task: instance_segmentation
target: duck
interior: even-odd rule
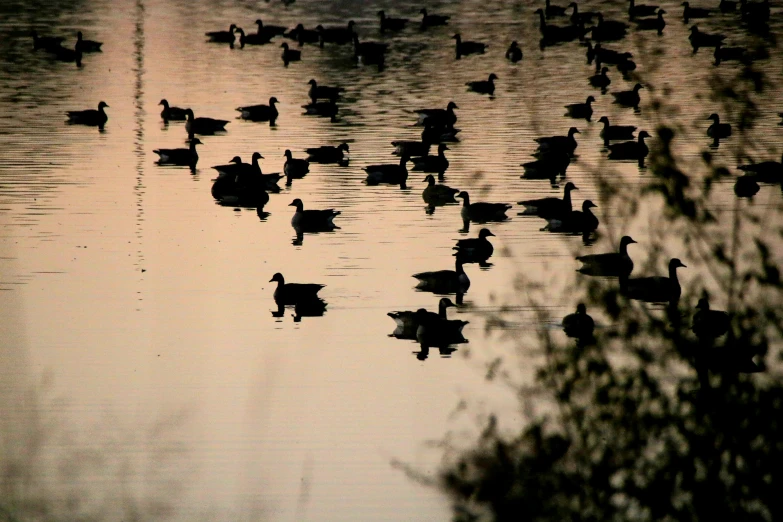
[[[244,31],[241,27],[237,27],[236,31],[239,35],[240,48],[244,49],[245,45],[263,45],[271,43],[271,39],[273,35],[267,33],[255,34],[248,34],[246,35]]]
[[[745,175],[738,177],[733,188],[736,196],[744,198],[752,198],[755,194],[759,192],[760,188],[755,175]]]
[[[388,30],[391,31],[400,31],[404,29],[409,20],[406,18],[397,18],[387,17],[384,11],[380,10],[377,14],[380,18],[380,32],[383,33]]]
[[[317,210],[304,210],[302,199],[296,198],[288,205],[297,207],[290,224],[296,229],[304,231],[319,231],[332,230],[338,227],[333,222],[334,218],[342,213],[333,209]]]
[[[608,20],[604,20],[603,16],[600,12],[597,17],[599,23],[591,29],[592,39],[599,42],[604,41],[614,41],[623,39],[626,35],[628,25],[622,22]]]
[[[709,17],[712,12],[712,9],[700,8],[692,8],[687,0],[680,5],[683,7],[683,20],[685,24],[689,23],[690,19],[705,18]]]
[[[645,18],[637,20],[635,22],[637,26],[637,30],[656,30],[658,35],[662,35],[664,29],[666,25],[663,15],[667,13],[664,9],[660,9],[657,13],[657,17],[653,18]]]
[[[642,4],[636,5],[634,0],[629,0],[629,10],[628,8],[629,19],[633,20],[634,18],[639,17],[651,16],[655,14],[659,7],[655,5],[646,5]]]
[[[554,186],[558,175],[565,177],[567,167],[570,165],[571,155],[559,153],[555,151],[550,153],[544,153],[538,160],[521,164],[524,169],[524,173],[520,177],[523,179],[549,179]]]
[[[456,306],[450,299],[444,297],[439,300],[438,313],[430,312],[425,309],[420,309],[415,312],[411,311],[401,311],[389,312],[387,315],[393,319],[397,326],[391,336],[401,339],[416,339],[416,333],[420,322],[420,318],[425,317],[429,320],[434,321],[442,321],[440,324],[451,330],[450,338],[456,339],[452,342],[465,342],[461,332],[465,325],[469,324],[469,321],[453,320],[449,320],[447,316],[447,308]],[[419,312],[419,310],[424,310],[426,315]]]
[[[589,78],[589,82],[591,86],[600,88],[602,89],[602,93],[606,93],[607,88],[611,82],[611,79],[607,76],[608,68],[603,66],[599,74],[594,75]]]
[[[424,30],[430,27],[441,26],[448,25],[448,21],[451,17],[447,15],[429,14],[426,8],[419,9],[422,16],[421,25],[421,29]]]
[[[779,183],[783,181],[783,156],[780,162],[769,161],[758,163],[738,166],[738,169],[755,175],[757,181],[764,183]]]
[[[644,88],[642,84],[638,83],[634,85],[632,90],[613,93],[612,94],[615,99],[613,103],[626,107],[638,108],[640,101],[639,89]]]
[[[163,109],[161,112],[161,116],[164,122],[168,123],[168,121],[185,121],[187,118],[186,110],[179,107],[172,107],[166,99],[162,99],[158,105],[163,105]]]
[[[267,193],[263,183],[259,183],[251,178],[242,178],[234,183],[233,189],[225,192],[220,196],[215,198],[220,205],[225,206],[256,207],[259,212],[262,212],[265,206],[269,201],[269,194]],[[213,198],[217,192],[213,190]]]
[[[597,19],[598,12],[595,11],[581,12],[578,10],[578,6],[576,2],[571,2],[568,7],[573,9],[570,20],[573,25],[577,25],[593,22],[593,19]]]
[[[704,33],[700,31],[697,25],[693,25],[690,30],[691,32],[689,39],[694,53],[696,53],[700,47],[717,47],[726,38],[724,35],[716,34]]]
[[[499,79],[493,72],[488,76],[488,80],[476,81],[467,82],[468,90],[482,94],[489,94],[490,96],[494,94],[495,88],[494,80]]]
[[[191,137],[193,134],[210,135],[219,132],[225,131],[225,125],[230,122],[226,120],[221,120],[205,117],[194,118],[194,111],[188,107],[185,111],[186,117],[186,129]]]
[[[218,171],[218,178],[214,180],[211,190],[213,198],[225,203],[232,198],[245,200],[249,198],[265,197],[259,193],[263,191],[281,192],[277,182],[284,177],[280,173],[270,174],[262,174],[258,160],[263,158],[260,153],[254,151],[251,164],[242,163],[240,156],[236,156],[226,165],[222,165],[211,167]]]
[[[388,44],[384,43],[368,41],[360,42],[357,34],[355,32],[353,36],[354,48],[354,59],[359,60],[360,56],[363,64],[376,64],[380,67],[382,67],[385,61],[385,54],[388,48]]]
[[[68,118],[67,123],[74,124],[78,124],[92,126],[97,126],[102,129],[107,121],[108,117],[104,109],[110,107],[104,101],[100,101],[97,110],[93,109],[90,109],[78,111],[68,111],[67,114]]]
[[[219,176],[224,176],[233,179],[239,176],[245,176],[254,174],[256,171],[257,160],[264,158],[260,153],[256,152],[253,155],[253,160],[254,164],[243,163],[240,156],[235,156],[230,160],[228,164],[214,166],[210,168],[217,170]]]
[[[551,232],[563,233],[580,234],[586,235],[596,230],[599,224],[598,218],[594,215],[590,209],[597,206],[589,200],[585,200],[582,205],[582,211],[572,211],[562,216],[550,219],[548,219],[548,223],[543,230]]]
[[[633,57],[633,54],[629,52],[622,52],[612,49],[604,48],[600,42],[593,46],[589,40],[586,42],[587,48],[586,54],[589,65],[596,59],[602,63],[616,65]]]
[[[561,152],[567,154],[573,154],[578,145],[574,135],[581,132],[575,127],[570,127],[567,136],[557,136],[536,138],[535,140],[539,145],[539,150],[549,152]]]
[[[280,46],[283,50],[281,57],[286,67],[291,62],[301,60],[301,51],[297,50],[289,49],[289,44],[284,42]]]
[[[570,41],[583,37],[583,30],[581,26],[577,25],[563,26],[564,27],[548,24],[546,21],[544,10],[539,8],[535,12],[539,17],[539,28],[541,35],[541,45],[554,44]]]
[[[592,276],[615,277],[628,277],[631,273],[633,269],[633,262],[628,253],[628,245],[638,243],[629,236],[623,236],[620,241],[619,251],[607,253],[586,255],[575,258],[583,264],[577,271],[583,274]]]
[[[517,41],[512,41],[510,45],[505,54],[506,59],[510,60],[511,62],[515,63],[523,59],[523,52],[519,47]]]
[[[423,200],[428,204],[433,205],[447,203],[456,203],[455,196],[460,191],[458,190],[442,184],[436,184],[434,176],[430,174],[425,177],[423,181],[427,183],[427,185],[422,193]]]
[[[289,149],[285,149],[284,155],[287,159],[284,165],[284,172],[287,178],[300,178],[305,176],[309,171],[309,160],[303,159],[293,158],[292,153]]]
[[[258,122],[269,121],[271,127],[276,124],[276,120],[279,114],[275,104],[280,103],[275,96],[269,98],[268,106],[263,104],[239,107],[234,110],[240,112],[240,118],[251,121]]]
[[[352,43],[353,39],[355,22],[352,20],[348,22],[347,27],[325,27],[321,25],[316,26],[316,30],[319,35],[319,45],[322,49],[325,43],[333,43],[338,45],[342,45]]]
[[[43,49],[49,52],[55,52],[56,49],[62,46],[62,42],[66,39],[64,37],[46,36],[39,36],[36,30],[32,30],[30,34],[33,39],[34,50]]]
[[[608,117],[604,116],[599,119],[599,122],[604,125],[600,133],[600,136],[604,141],[605,146],[609,147],[609,141],[616,140],[634,140],[635,138],[634,134],[637,128],[636,126],[630,126],[610,125]]]
[[[461,211],[461,216],[464,222],[472,221],[480,223],[490,221],[501,221],[507,219],[506,212],[513,206],[505,203],[492,203],[482,202],[470,203],[470,197],[467,191],[461,191],[455,197],[463,199],[463,205]]]
[[[623,76],[623,77],[627,79],[627,75],[632,71],[634,71],[637,67],[636,63],[633,60],[627,59],[616,65],[618,70]],[[635,109],[638,107],[634,107]]]
[[[458,33],[451,37],[456,40],[455,50],[456,48],[456,58],[459,59],[463,56],[466,56],[472,54],[484,54],[487,47],[487,44],[471,41],[463,41],[460,34]]]
[[[325,285],[317,284],[286,283],[283,275],[278,272],[272,278],[269,282],[276,282],[278,283],[273,295],[275,302],[279,305],[295,305],[300,302],[312,301],[318,299],[317,293],[326,286]]]
[[[75,63],[77,67],[82,67],[82,51],[77,47],[74,49],[72,49],[60,46],[52,50],[56,59],[63,62],[70,63]]]
[[[425,126],[425,128],[422,132],[422,142],[432,143],[453,142],[459,141],[456,136],[461,130],[452,127],[436,126]]]
[[[438,294],[463,294],[470,288],[470,281],[464,270],[462,257],[457,256],[455,263],[455,270],[443,270],[417,273],[412,276],[418,280],[416,287],[419,290],[432,292]]]
[[[254,23],[256,24],[257,28],[256,35],[263,35],[263,37],[269,36],[269,38],[276,36],[285,34],[287,31],[287,27],[274,25],[265,25],[261,19],[257,19]]]
[[[425,157],[429,155],[429,151],[431,147],[431,142],[427,141],[419,141],[397,140],[390,143],[396,148],[391,154],[398,156],[419,157]]]
[[[406,183],[408,176],[408,172],[406,164],[409,160],[409,156],[402,156],[399,164],[385,164],[371,165],[363,169],[367,174],[366,183],[369,185],[377,185],[382,183],[396,185],[400,185],[401,190],[407,188]]]
[[[566,105],[567,113],[563,116],[567,116],[576,119],[584,119],[589,122],[593,114],[593,110],[591,105],[595,100],[594,96],[589,95],[584,103],[577,103]]]
[[[457,121],[457,117],[453,110],[459,108],[454,101],[450,101],[447,105],[446,109],[437,108],[431,109],[421,109],[414,111],[418,116],[417,125],[435,126],[442,126],[452,128]]]
[[[433,346],[439,348],[441,356],[448,356],[455,350],[448,347],[452,344],[468,342],[461,334],[455,335],[455,329],[451,321],[442,320],[424,309],[419,309],[415,314],[417,324],[415,340],[420,344],[421,351],[416,353],[417,359],[425,361],[429,354],[429,348]]]
[[[312,102],[302,106],[305,110],[305,114],[331,118],[331,122],[336,122],[339,109],[339,106],[335,103],[331,101],[320,101],[316,102]]]
[[[315,104],[317,100],[322,99],[328,100],[334,103],[341,97],[341,94],[345,89],[341,87],[327,86],[319,86],[314,78],[308,81],[310,87],[308,94],[313,104]]]
[[[102,52],[101,47],[104,43],[91,40],[87,40],[83,39],[83,35],[81,31],[77,31],[77,36],[76,49],[80,50],[83,53],[91,53]]]
[[[228,31],[214,31],[205,33],[211,42],[224,43],[229,43],[233,44],[235,40],[235,32],[236,28],[237,28],[235,24],[231,24]]]
[[[723,47],[721,42],[716,42],[714,53],[714,65],[718,66],[723,61],[743,61],[748,56],[746,48],[740,47]]]
[[[196,145],[203,144],[198,138],[190,139],[189,148],[163,149],[157,149],[152,151],[160,156],[157,165],[165,165],[188,166],[194,169],[198,161],[198,155],[196,149]]]
[[[714,121],[707,129],[707,136],[716,140],[727,138],[731,136],[731,124],[720,123],[720,118],[717,113],[713,113],[706,119]]]
[[[676,304],[679,300],[681,293],[681,287],[677,275],[676,269],[680,267],[686,267],[678,258],[672,258],[668,265],[668,269],[669,273],[668,277],[658,276],[636,278],[620,277],[620,290],[627,298],[631,299],[654,303],[665,303]]]
[[[544,11],[547,18],[561,16],[565,16],[567,8],[553,4],[552,5],[550,0],[545,0],[545,9]]]
[[[320,40],[320,33],[316,30],[310,30],[304,28],[303,24],[300,23],[294,28],[283,35],[297,42],[301,46],[307,43],[318,43]]]
[[[571,192],[579,189],[571,182],[567,182],[564,188],[564,195],[562,199],[554,197],[550,197],[538,199],[519,201],[517,204],[525,206],[525,210],[517,215],[523,215],[538,216],[548,220],[550,219],[561,218],[572,212]]]
[[[699,299],[693,319],[691,329],[698,339],[702,342],[711,343],[728,332],[730,324],[730,319],[729,314],[724,311],[714,310],[710,309],[709,299],[706,296]]]
[[[487,238],[496,236],[487,228],[482,228],[477,238],[470,238],[458,240],[453,250],[457,250],[454,255],[460,257],[464,263],[473,263],[486,264],[487,260],[491,257],[494,251],[493,245]]]
[[[565,333],[568,337],[575,338],[581,341],[585,341],[593,338],[593,334],[595,325],[591,316],[587,314],[586,307],[583,303],[579,303],[576,308],[576,312],[568,315],[564,317],[561,324]]]
[[[307,161],[324,164],[336,163],[341,164],[347,161],[345,158],[345,154],[349,152],[349,145],[344,142],[337,146],[323,146],[305,149],[305,151],[308,155]]]
[[[413,166],[412,170],[417,171],[430,172],[439,174],[439,177],[442,178],[449,166],[449,160],[444,156],[444,151],[449,149],[445,143],[441,143],[438,147],[438,154],[434,156],[427,156],[412,158]]]
[[[649,151],[648,146],[644,143],[644,139],[651,136],[643,130],[638,133],[636,141],[629,141],[608,145],[609,150],[609,154],[608,158],[614,160],[637,160],[642,161],[647,155]]]

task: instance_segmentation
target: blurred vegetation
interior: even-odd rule
[[[544,287],[519,275],[520,299],[537,310],[539,329],[533,336],[514,339],[520,360],[497,359],[489,363],[488,380],[504,380],[515,389],[525,421],[514,429],[496,415],[485,415],[480,436],[465,448],[447,439],[441,442],[445,457],[439,476],[434,481],[403,465],[411,475],[440,488],[452,499],[454,521],[495,520],[745,520],[783,520],[783,504],[778,499],[783,483],[783,377],[780,364],[783,315],[780,274],[781,202],[761,205],[739,198],[727,207],[725,189],[735,176],[706,148],[695,161],[677,158],[678,123],[676,97],[645,84],[654,97],[645,109],[656,127],[647,169],[635,182],[627,184],[606,165],[594,169],[603,208],[622,209],[614,224],[647,220],[649,237],[636,237],[632,258],[649,258],[649,264],[635,267],[634,274],[655,272],[674,256],[688,264],[688,282],[676,307],[665,310],[624,298],[615,279],[600,279],[574,274],[576,288],[581,288],[587,308],[606,326],[596,329],[594,343],[568,342],[562,333],[545,327],[558,321],[543,304],[552,302]],[[738,163],[764,159],[751,136],[760,111],[756,101],[769,86],[753,63],[746,62],[729,79],[714,72],[710,84],[713,100],[722,104],[724,120],[735,122],[731,148]],[[731,318],[727,334],[715,340],[699,341],[691,330],[696,302],[707,294],[714,309],[726,310]],[[513,312],[502,311],[487,317],[487,330],[503,335],[504,325],[514,320]],[[527,370],[535,364],[535,385],[522,384],[511,377]],[[602,222],[603,234],[617,232],[613,245],[623,233]],[[768,41],[759,40],[758,56]],[[723,184],[723,195],[714,189]]]

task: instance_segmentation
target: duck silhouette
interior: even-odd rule
[[[627,251],[628,245],[636,243],[630,236],[623,236],[621,239],[618,252],[605,253],[580,256],[575,258],[583,264],[577,271],[585,275],[609,277],[628,277],[631,273],[633,269],[633,262]]]

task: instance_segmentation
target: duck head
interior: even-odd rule
[[[679,267],[684,267],[682,268],[688,267],[682,263],[678,258],[674,258],[670,260],[669,265],[669,270],[673,270]]]
[[[601,71],[601,75],[605,77],[608,72],[610,70],[606,67],[602,67]]]
[[[571,127],[569,130],[568,135],[569,137],[573,137],[573,135],[581,132],[575,127]]]
[[[252,161],[255,162],[259,159],[263,159],[263,156],[258,152],[254,152],[252,156]]]
[[[488,78],[488,80],[490,83],[499,78],[493,73],[491,73]]]
[[[468,192],[464,191],[460,191],[455,197],[457,198],[461,198],[463,199],[465,204],[467,205],[469,201],[469,196]]]
[[[454,35],[453,34],[452,39],[455,39],[457,42],[457,44],[461,43],[461,35],[458,33]]]
[[[582,205],[582,208],[583,212],[589,212],[590,207],[591,208],[597,208],[597,206],[593,202],[589,200],[585,200]]]
[[[446,150],[450,150],[448,146],[444,143],[440,143],[438,147],[438,152],[441,153]]]
[[[444,297],[439,300],[439,308],[444,309],[450,307],[456,307],[456,305],[448,298]]]
[[[315,79],[310,79],[308,83],[308,84],[314,86],[312,87],[317,87],[317,83]]]
[[[567,182],[564,188],[565,193],[566,192],[569,192],[574,190],[578,190],[578,188],[571,182]]]
[[[349,146],[346,142],[342,143],[337,147],[339,149],[337,150],[342,150],[346,152],[349,152]]]
[[[714,120],[717,123],[719,120],[719,115],[715,113],[713,113],[706,119],[710,120]]]
[[[273,96],[269,100],[269,105],[270,107],[274,107],[275,104],[279,102],[277,98]]]
[[[104,108],[109,108],[109,106],[106,102],[102,101],[100,101],[98,105],[98,110],[102,110]]]
[[[289,48],[288,44],[284,42],[285,43],[282,43],[280,47],[287,51]]]
[[[273,275],[269,282],[277,282],[280,284],[284,284],[284,278],[282,274],[278,272]]]
[[[435,180],[433,175],[430,174],[425,177],[423,181],[428,183],[429,185],[433,185],[435,184]]]
[[[166,99],[162,99],[159,103],[158,105],[161,105],[165,107],[163,108],[169,108],[169,103]]]
[[[194,138],[190,140],[189,141],[191,148],[195,148],[196,145],[203,144],[198,138]]]
[[[596,100],[593,95],[589,95],[586,100],[586,105],[590,105],[591,103],[596,101]]]
[[[288,149],[286,149],[284,153],[284,156],[289,160],[293,159],[292,158],[292,154],[290,150]]]
[[[649,133],[647,131],[643,130],[639,132],[638,137],[639,141],[642,141],[642,143],[644,139],[650,137]]]
[[[291,202],[288,206],[292,206],[296,207],[298,212],[304,211],[303,210],[303,203],[301,199],[297,198]]]
[[[447,106],[447,110],[449,111],[453,111],[453,109],[457,109],[458,107],[455,102],[451,101],[450,101]]]
[[[586,313],[586,307],[584,303],[579,303],[576,308],[576,313],[581,315],[585,315]]]
[[[257,19],[255,22],[255,23],[258,27],[260,30],[263,27],[263,23],[261,19]]]
[[[228,162],[230,163],[241,164],[242,162],[241,158],[239,156],[235,156]]]
[[[377,12],[377,16],[378,16],[383,20],[385,18],[385,14],[384,10],[380,10]]]
[[[697,309],[704,310],[710,310],[708,298],[707,297],[703,297],[701,298],[700,298],[697,305],[696,306]]]
[[[495,233],[494,235],[490,230],[486,228],[482,228],[479,232],[479,239],[483,239],[490,236],[495,237]]]
[[[421,14],[425,16],[426,18],[427,14],[427,9],[425,8],[421,8],[419,12]]]
[[[188,119],[188,120],[192,120],[194,117],[194,113],[192,109],[188,108],[185,109],[185,114]]]
[[[629,236],[623,236],[620,243],[621,247],[636,243],[638,243],[634,240]]]
[[[600,123],[604,123],[605,126],[609,126],[610,124],[610,123],[607,116],[603,116],[597,121]]]
[[[638,83],[633,87],[633,91],[638,93],[639,90],[643,88],[644,88],[642,84]]]

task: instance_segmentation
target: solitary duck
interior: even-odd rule
[[[641,162],[649,153],[649,149],[644,142],[644,139],[651,136],[643,130],[638,133],[636,141],[628,141],[609,145],[609,154],[608,158],[614,160],[637,160]]]
[[[633,262],[627,251],[628,245],[636,243],[630,236],[623,236],[620,241],[619,252],[615,252],[580,256],[575,258],[583,264],[577,271],[585,275],[609,277],[628,277],[631,273],[633,269]]]
[[[74,124],[78,124],[92,126],[97,126],[102,130],[108,119],[104,109],[109,107],[104,101],[100,101],[98,105],[98,110],[90,109],[78,111],[67,111],[68,118],[67,123]]]
[[[462,41],[461,36],[458,32],[452,38],[456,40],[456,58],[459,59],[463,56],[466,56],[472,54],[484,54],[487,45],[483,43],[470,41]]]
[[[401,339],[416,339],[416,335],[420,322],[420,318],[426,318],[426,321],[437,321],[445,329],[449,331],[447,336],[452,343],[461,342],[465,342],[461,332],[468,321],[456,320],[449,320],[447,316],[447,308],[456,306],[450,299],[445,297],[440,299],[437,313],[424,310],[424,314],[418,311],[401,311],[391,312],[386,314],[394,320],[397,326],[391,336]]]
[[[369,185],[377,185],[383,183],[385,184],[400,185],[401,190],[407,188],[406,183],[408,176],[408,172],[406,164],[410,159],[406,156],[402,156],[399,164],[385,164],[371,165],[363,169],[367,174],[366,183]]]
[[[334,218],[342,213],[333,209],[317,210],[304,210],[302,199],[296,198],[288,205],[297,207],[290,224],[295,228],[305,232],[310,231],[323,231],[332,230],[338,227],[333,222]]]
[[[598,218],[592,213],[591,208],[597,208],[590,200],[585,200],[582,205],[582,211],[572,211],[562,216],[554,218],[548,220],[548,224],[542,229],[551,232],[579,234],[587,235],[596,230],[599,224]]]
[[[462,258],[457,257],[455,264],[455,270],[443,270],[417,273],[412,276],[420,281],[416,284],[416,289],[441,294],[466,293],[470,286],[470,281],[467,275],[464,271]]]
[[[284,276],[280,273],[276,273],[269,282],[277,282],[278,284],[273,295],[275,302],[279,305],[293,305],[303,301],[310,301],[318,299],[317,293],[326,285],[316,284],[285,283]]]
[[[628,11],[629,17],[632,20],[637,17],[651,16],[655,14],[659,7],[655,5],[646,5],[642,4],[636,5],[634,0],[630,0],[630,3]]]
[[[284,155],[287,159],[284,165],[284,173],[288,179],[304,177],[309,171],[309,161],[305,159],[293,158],[291,150],[286,149]]]
[[[225,131],[225,125],[230,122],[226,120],[220,120],[207,117],[201,117],[195,118],[193,110],[188,107],[185,111],[187,118],[185,127],[189,135],[199,134],[204,135],[211,135],[217,132]]]
[[[297,61],[301,61],[301,51],[289,49],[288,43],[281,43],[281,48],[283,48],[283,53],[282,51],[281,57],[286,67],[287,67],[290,62]]]
[[[34,50],[43,49],[49,52],[54,52],[57,48],[61,47],[62,43],[65,39],[64,37],[44,36],[39,36],[35,30],[30,33],[33,39]]]
[[[609,141],[618,140],[631,140],[635,139],[634,134],[637,128],[636,126],[632,126],[610,125],[608,118],[609,117],[603,116],[598,121],[604,125],[600,133],[600,137],[603,139],[605,146],[609,147]]]
[[[714,65],[718,66],[722,61],[743,61],[747,55],[747,49],[742,47],[723,47],[721,42],[717,42],[715,48],[714,55]]]
[[[638,278],[634,278],[620,277],[620,291],[630,299],[654,303],[665,303],[676,304],[679,300],[681,293],[681,287],[677,275],[676,269],[680,267],[687,267],[679,259],[674,258],[669,261],[668,269],[669,273],[668,277],[658,276]]]
[[[493,244],[486,238],[495,236],[490,230],[482,227],[477,238],[470,238],[458,240],[456,246],[452,248],[456,251],[455,256],[460,257],[464,263],[473,263],[486,264],[487,260],[491,257],[494,251]]]
[[[550,197],[532,200],[519,201],[518,204],[525,206],[525,210],[517,215],[524,215],[537,216],[549,220],[549,219],[562,218],[570,213],[572,210],[571,191],[579,189],[571,182],[567,182],[564,188],[564,195],[562,199],[554,197]]]
[[[488,80],[477,81],[467,82],[466,84],[469,88],[470,91],[476,92],[482,94],[486,94],[493,95],[495,90],[494,80],[499,79],[493,72],[488,76]]]
[[[779,183],[783,181],[783,157],[780,162],[769,161],[753,164],[738,166],[738,169],[755,175],[757,180],[758,181],[764,183]]]
[[[461,215],[464,222],[472,221],[480,223],[490,221],[501,221],[507,219],[506,211],[512,208],[510,204],[500,203],[477,202],[471,204],[469,194],[465,191],[460,191],[456,197],[463,199],[463,205],[461,211]]]
[[[458,108],[455,102],[450,101],[445,109],[438,108],[432,109],[422,109],[414,111],[418,114],[417,125],[453,127],[457,120],[457,117],[453,110]]]
[[[235,40],[235,35],[236,25],[232,23],[228,31],[214,31],[205,33],[211,42],[224,43],[228,43],[233,44]]]
[[[319,86],[314,78],[308,81],[310,88],[308,94],[313,103],[320,99],[325,99],[335,103],[339,99],[344,89],[340,87],[326,86]]]
[[[444,151],[449,149],[446,144],[442,143],[438,145],[438,154],[434,156],[428,156],[413,158],[412,161],[415,164],[411,170],[435,173],[442,179],[445,172],[448,169],[449,163],[448,159],[444,156]]]
[[[434,205],[448,203],[456,203],[455,196],[460,191],[458,190],[442,184],[436,184],[434,176],[428,175],[422,180],[428,184],[425,188],[422,194],[423,199],[427,204]]]
[[[707,297],[702,297],[699,301],[696,307],[697,310],[693,317],[692,330],[698,339],[702,342],[712,343],[716,339],[727,333],[730,325],[730,317],[726,312],[717,310],[710,310],[709,301]]]
[[[717,47],[726,38],[725,35],[704,33],[699,30],[697,24],[691,27],[691,32],[689,39],[694,53],[696,53],[700,47]]]
[[[163,110],[161,112],[161,116],[164,122],[168,123],[168,121],[185,121],[187,118],[186,110],[179,107],[172,107],[166,99],[162,99],[158,104],[163,106]]]
[[[691,7],[688,1],[681,3],[683,10],[683,20],[685,24],[688,24],[691,19],[703,18],[707,18],[711,14],[712,10],[704,8],[695,8]]]
[[[611,83],[611,79],[607,76],[608,68],[604,66],[599,73],[589,77],[589,81],[590,85],[594,87],[601,88],[603,94],[605,94],[610,83]]]
[[[308,155],[307,161],[318,163],[325,164],[337,163],[342,164],[346,162],[345,154],[349,152],[349,147],[347,143],[343,143],[337,146],[324,146],[313,148],[308,148],[304,150]]]
[[[614,103],[627,107],[638,108],[640,100],[639,90],[643,88],[642,84],[638,83],[634,85],[632,90],[613,93],[612,94],[615,99]]]
[[[389,31],[402,31],[409,20],[406,18],[397,18],[387,17],[384,11],[380,10],[377,14],[380,18],[380,32],[383,33],[388,30]]]
[[[666,24],[663,15],[667,13],[664,9],[660,9],[657,13],[657,18],[647,18],[636,20],[637,30],[656,30],[658,35],[662,35],[664,29]]]
[[[707,136],[716,140],[727,138],[731,136],[731,124],[720,123],[720,118],[717,113],[713,113],[706,119],[714,121],[707,129]]]
[[[239,107],[234,110],[240,112],[240,118],[247,120],[257,122],[269,121],[270,126],[274,126],[279,113],[275,105],[278,101],[276,97],[270,97],[268,105],[256,105]]]
[[[83,35],[81,31],[77,31],[77,36],[76,49],[81,51],[83,53],[92,53],[101,52],[101,47],[104,43],[91,40],[87,40],[83,39]]]
[[[509,47],[506,52],[505,57],[513,63],[520,61],[523,57],[523,52],[519,47],[517,41],[512,41]]]
[[[581,341],[592,339],[594,330],[594,320],[586,312],[586,307],[583,303],[579,303],[576,308],[576,312],[568,315],[564,317],[561,324],[565,333],[568,337],[579,339]]]
[[[450,18],[451,17],[446,15],[430,14],[428,13],[426,8],[422,8],[419,13],[422,14],[421,29],[424,30],[430,27],[447,25]]]
[[[595,100],[594,96],[590,95],[586,98],[585,103],[577,103],[566,105],[567,113],[564,115],[576,119],[584,119],[589,122],[593,114],[593,110],[591,105]]]
[[[557,136],[536,138],[535,140],[539,145],[539,151],[546,152],[559,152],[565,154],[573,154],[578,145],[574,136],[576,134],[581,132],[575,127],[571,127],[568,132],[567,136]]]
[[[194,169],[198,161],[198,155],[196,149],[196,145],[203,144],[198,138],[190,139],[189,148],[163,149],[157,149],[152,151],[159,155],[158,165],[188,166]]]

